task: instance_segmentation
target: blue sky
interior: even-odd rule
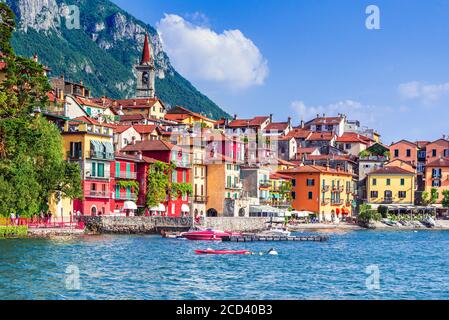
[[[231,114],[247,117],[273,113],[278,121],[291,116],[296,124],[302,119],[307,120],[319,112],[334,115],[340,112],[347,114],[349,118],[362,120],[362,124],[378,129],[387,144],[403,138],[414,140],[436,139],[449,134],[449,2],[442,0],[375,1],[295,0],[228,0],[224,1],[198,0],[113,0],[121,7],[140,19],[161,29],[164,43],[174,66],[199,89]],[[369,30],[365,27],[366,7],[373,4],[380,8],[381,30]],[[185,52],[192,52],[190,58]]]

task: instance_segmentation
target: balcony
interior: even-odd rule
[[[91,150],[90,155],[91,159],[108,160],[114,160],[114,155],[113,153],[103,152]]]
[[[382,199],[382,203],[385,204],[392,204],[393,202],[393,198],[391,197],[386,197]]]
[[[134,201],[137,200],[137,194],[133,193],[121,192],[120,193],[116,193],[115,198],[115,199],[120,200],[130,200]]]
[[[195,196],[192,197],[193,201],[193,202],[200,203],[206,203],[208,199],[208,197],[206,196],[197,196],[199,195]]]
[[[322,186],[322,188],[321,192],[325,193],[329,191],[330,190],[330,186],[328,185],[324,185],[326,186]]]
[[[343,205],[343,200],[335,200],[333,201],[332,201],[331,205],[334,206],[339,206]]]
[[[82,151],[80,150],[78,151],[71,151],[67,152],[67,159],[77,161],[82,160]]]
[[[94,198],[109,199],[111,195],[112,194],[108,191],[100,191],[90,190],[85,193],[85,197],[88,198]]]
[[[237,190],[241,190],[243,189],[243,185],[240,183],[236,184],[229,184],[231,185],[227,184],[226,187],[226,189]]]
[[[115,178],[118,179],[123,179],[136,180],[137,178],[137,173],[135,172],[128,172],[124,171],[119,173],[117,171],[116,174]]]
[[[272,185],[270,180],[263,180],[259,182],[259,188],[264,189],[272,188],[271,187]]]
[[[322,199],[321,201],[321,205],[329,205],[330,204],[330,200],[328,199]]]
[[[332,192],[338,193],[342,193],[344,190],[344,186],[335,186],[332,188]]]
[[[204,159],[195,158],[194,160],[193,158],[193,165],[204,165],[205,163]]]

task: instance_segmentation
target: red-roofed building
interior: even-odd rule
[[[437,205],[442,203],[443,197],[443,191],[449,190],[449,158],[441,158],[426,164],[425,177],[425,191],[428,192],[429,196],[431,195],[431,190],[436,188],[438,195]]]
[[[121,150],[121,153],[138,155],[141,154],[146,157],[152,158],[162,162],[175,164],[176,168],[172,173],[170,178],[172,184],[190,184],[190,178],[191,159],[189,151],[162,140],[148,140],[146,141],[140,141],[133,144],[129,145]],[[167,200],[164,204],[168,216],[173,216],[178,217],[186,214],[190,214],[191,209],[189,205],[189,195],[179,195],[176,197],[169,196]]]
[[[342,136],[345,131],[346,116],[342,115],[335,117],[329,117],[317,115],[317,117],[309,122],[305,123],[304,128],[313,132],[320,133],[332,133],[338,136]]]
[[[363,151],[367,149],[374,141],[369,138],[359,134],[351,132],[346,132],[336,139],[336,147],[346,153],[350,154],[354,156],[358,156]]]

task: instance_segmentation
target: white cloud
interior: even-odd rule
[[[435,102],[448,95],[449,93],[449,83],[435,84],[425,84],[421,82],[417,81],[400,84],[398,88],[398,92],[401,98],[409,100],[419,100],[424,103],[427,104]]]
[[[262,55],[260,51],[252,41],[244,36],[240,30],[227,30],[220,34],[204,26],[193,25],[178,15],[167,14],[157,23],[157,28],[163,42],[164,47],[176,69],[189,79],[211,81],[224,84],[235,89],[241,89],[257,85],[262,85],[267,77],[269,72],[267,60]]]

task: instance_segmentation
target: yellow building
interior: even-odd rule
[[[166,109],[163,103],[159,99],[155,98],[137,98],[135,99],[117,100],[113,101],[113,107],[116,113],[120,115],[143,115],[147,118],[159,120],[163,120],[166,113]]]
[[[368,204],[372,205],[375,207],[379,205],[414,205],[415,181],[415,176],[414,172],[409,171],[403,168],[395,166],[388,166],[374,171],[368,174],[367,183],[367,194]]]
[[[165,120],[175,121],[182,124],[188,125],[192,128],[195,124],[199,124],[204,127],[213,129],[215,125],[215,121],[200,114],[191,111],[191,110],[178,106],[169,110],[165,116]]]
[[[307,211],[315,213],[319,218],[320,221],[334,221],[338,218],[348,217],[352,215],[353,195],[354,190],[352,174],[344,171],[332,169],[328,167],[305,165],[292,169],[279,172],[288,175],[292,178],[292,207],[297,211]]]

